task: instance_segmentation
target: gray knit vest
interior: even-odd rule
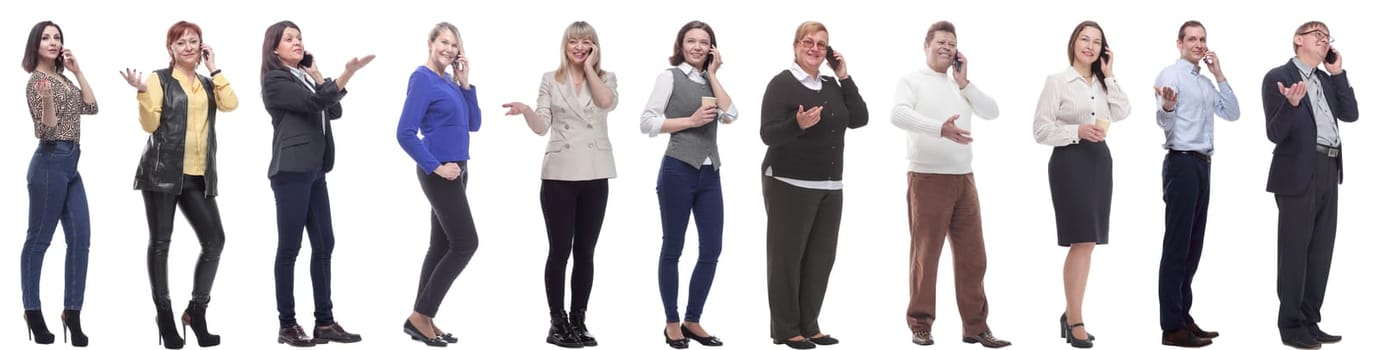
[[[716,171],[721,165],[716,141],[717,129],[717,120],[699,127],[681,130],[672,134],[665,155],[684,162],[698,169],[703,165],[706,157],[710,159]],[[693,81],[679,68],[670,68],[673,78],[673,88],[665,110],[666,118],[682,118],[690,116],[702,106],[702,96],[714,96],[710,84],[699,84]]]

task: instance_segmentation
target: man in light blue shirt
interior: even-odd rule
[[[1159,278],[1160,324],[1163,331],[1162,345],[1196,347],[1210,345],[1218,333],[1202,330],[1189,313],[1193,298],[1191,284],[1201,257],[1210,191],[1211,156],[1214,152],[1214,114],[1228,121],[1238,120],[1241,114],[1238,101],[1222,70],[1216,53],[1208,49],[1206,31],[1200,22],[1188,21],[1179,28],[1177,44],[1182,57],[1173,64],[1163,69],[1155,81],[1155,91],[1158,100],[1157,121],[1165,133],[1166,141],[1163,146],[1168,152],[1163,162],[1163,196],[1166,206],[1166,222]],[[1203,73],[1201,64],[1205,64],[1220,90]]]

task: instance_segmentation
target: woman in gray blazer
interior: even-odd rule
[[[617,106],[616,78],[614,74],[601,69],[598,37],[591,25],[581,20],[568,25],[562,38],[560,68],[543,75],[535,110],[522,102],[503,104],[509,110],[506,115],[523,115],[530,129],[539,136],[551,132],[543,161],[540,199],[548,233],[549,251],[545,271],[545,286],[552,320],[547,342],[554,345],[571,348],[598,345],[584,323],[593,277],[593,252],[603,222],[608,196],[608,180],[617,176],[607,129],[607,114]],[[568,316],[564,307],[564,285],[566,265],[573,251],[574,264],[571,280],[572,297]]]

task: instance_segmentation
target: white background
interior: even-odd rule
[[[472,136],[469,193],[483,244],[441,308],[436,324],[458,336],[464,348],[542,348],[548,319],[542,280],[547,241],[538,203],[539,169],[546,138],[533,135],[519,118],[502,116],[505,101],[535,102],[540,75],[558,66],[562,31],[573,20],[589,20],[601,34],[604,68],[618,74],[621,105],[609,116],[620,177],[610,181],[610,204],[597,255],[597,274],[588,323],[604,349],[660,349],[663,314],[655,280],[661,234],[654,183],[666,140],[638,134],[638,120],[656,75],[665,69],[677,29],[691,19],[714,26],[725,63],[720,74],[743,119],[720,130],[727,219],[719,271],[702,322],[732,348],[769,348],[765,281],[764,217],[758,170],[765,147],[758,138],[760,100],[767,81],[791,64],[794,29],[803,20],[819,20],[830,28],[830,42],[845,55],[871,113],[870,125],[850,132],[847,152],[846,203],[838,257],[821,321],[822,329],[843,340],[838,349],[912,348],[905,322],[909,235],[906,228],[904,134],[888,120],[897,77],[923,67],[922,40],[927,25],[940,19],[955,22],[961,51],[970,57],[971,80],[1000,103],[1001,118],[974,123],[976,169],[983,198],[989,266],[986,284],[994,333],[1026,349],[1062,348],[1053,323],[1064,306],[1061,271],[1066,249],[1057,247],[1046,176],[1048,148],[1032,141],[1031,116],[1045,76],[1066,68],[1065,42],[1075,25],[1086,18],[1100,21],[1117,56],[1116,73],[1132,97],[1133,115],[1110,130],[1109,141],[1116,162],[1111,244],[1097,247],[1085,306],[1088,329],[1098,336],[1097,349],[1158,348],[1157,272],[1163,229],[1161,190],[1162,133],[1153,120],[1152,78],[1177,58],[1176,31],[1183,20],[1200,19],[1240,99],[1243,117],[1235,123],[1217,121],[1213,203],[1193,313],[1204,327],[1222,332],[1213,349],[1280,348],[1276,325],[1276,207],[1264,187],[1272,144],[1264,136],[1259,87],[1264,72],[1289,60],[1291,32],[1305,20],[1323,20],[1337,38],[1363,109],[1375,95],[1368,63],[1376,55],[1366,36],[1379,32],[1355,2],[1314,8],[1295,2],[1168,1],[1131,3],[1056,1],[1023,2],[943,1],[765,3],[709,0],[689,2],[388,1],[386,5],[301,2],[119,2],[5,3],[0,42],[18,64],[30,25],[49,18],[61,25],[99,100],[101,114],[84,118],[82,171],[90,201],[93,232],[84,322],[94,348],[154,347],[156,332],[145,267],[147,229],[141,197],[130,185],[146,134],[137,123],[135,92],[116,73],[127,66],[148,72],[165,66],[164,36],[171,23],[185,19],[199,24],[241,100],[238,111],[219,114],[220,206],[228,236],[208,318],[228,350],[273,347],[277,326],[272,273],[276,241],[273,199],[266,176],[272,127],[259,99],[258,73],[263,29],[288,18],[302,27],[306,48],[316,54],[326,76],[336,76],[353,55],[379,55],[350,82],[344,117],[335,123],[338,162],[330,176],[337,241],[334,257],[334,300],[337,320],[366,339],[352,348],[415,346],[399,329],[413,303],[419,266],[427,245],[429,207],[418,188],[412,162],[395,142],[394,132],[409,74],[427,58],[426,34],[437,21],[451,21],[461,29],[484,117],[483,129]],[[1375,264],[1365,198],[1375,191],[1371,121],[1341,126],[1347,152],[1346,183],[1341,188],[1339,232],[1323,326],[1346,341],[1326,347],[1359,349],[1374,341],[1372,315],[1379,306],[1365,285]],[[0,348],[24,345],[17,265],[27,220],[25,173],[35,142],[23,95],[27,74],[9,64],[0,74],[0,108],[6,111],[0,137],[0,181],[5,184],[0,241],[9,258],[0,259],[0,300],[8,300],[12,316],[0,317]],[[173,305],[180,310],[188,299],[198,242],[183,219],[178,219],[170,260]],[[960,333],[946,251],[939,281],[935,348],[959,348]],[[59,332],[64,241],[59,231],[46,258],[41,292],[49,328]],[[302,249],[297,276],[298,322],[312,324],[307,248]],[[682,285],[686,284],[697,246],[691,237],[682,260]]]

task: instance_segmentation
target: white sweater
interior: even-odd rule
[[[971,117],[974,112],[980,117],[989,120],[997,118],[999,111],[995,101],[977,89],[976,85],[970,82],[965,89],[959,89],[957,82],[945,73],[936,72],[926,67],[917,72],[910,73],[902,77],[897,86],[891,118],[893,124],[907,131],[909,168],[911,172],[939,174],[967,174],[972,172],[971,164],[973,156],[970,145],[960,144],[941,136],[942,125],[953,115],[959,115],[955,125],[971,132]]]

